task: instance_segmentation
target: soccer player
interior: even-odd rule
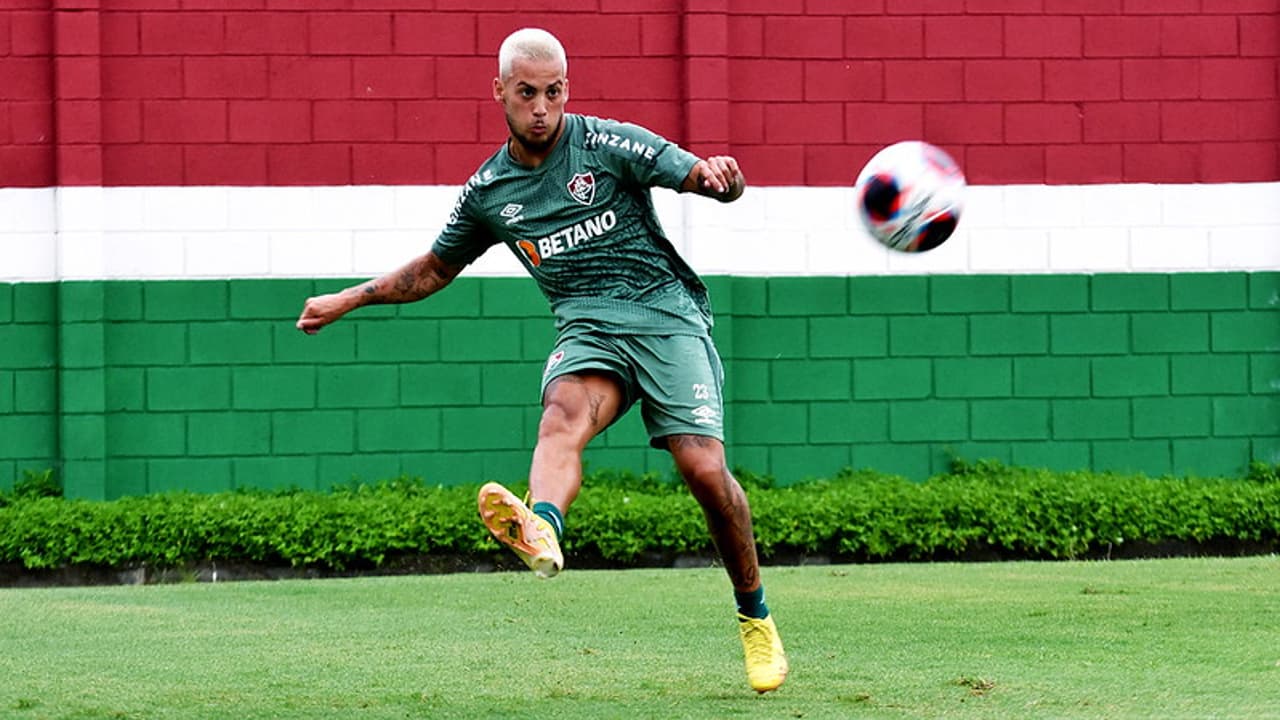
[[[479,514],[491,533],[541,577],[555,576],[564,566],[560,545],[565,516],[583,484],[581,454],[588,442],[638,402],[652,446],[669,450],[682,477],[700,505],[733,587],[750,686],[760,693],[777,689],[789,670],[777,629],[765,603],[749,507],[742,488],[727,468],[723,443],[722,365],[710,336],[712,320],[706,287],[667,240],[654,211],[649,188],[660,186],[731,202],[742,196],[745,180],[734,157],[699,158],[643,127],[564,112],[569,90],[565,49],[545,30],[526,28],[512,33],[501,45],[492,98],[503,107],[511,136],[466,183],[447,224],[428,252],[387,275],[336,293],[308,298],[296,327],[311,334],[362,305],[418,301],[442,289],[492,245],[504,244],[516,255],[549,300],[559,334],[542,376],[542,413],[529,476],[529,505],[497,483],[484,484],[478,496]]]

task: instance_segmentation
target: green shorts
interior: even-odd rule
[[[671,435],[687,434],[713,437],[723,442],[723,367],[712,340],[705,336],[606,335],[591,333],[575,333],[560,338],[547,361],[542,381],[543,396],[549,383],[559,376],[592,371],[602,371],[615,376],[620,382],[625,396],[617,416],[621,417],[639,400],[642,418],[652,446],[665,450],[666,444],[661,439]]]

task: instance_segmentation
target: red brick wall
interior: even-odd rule
[[[638,121],[701,152],[733,152],[757,185],[847,184],[874,149],[898,139],[925,138],[952,151],[975,183],[1217,182],[1280,180],[1280,0],[517,0],[4,0],[0,16],[0,186],[264,184],[425,184],[462,182],[504,136],[503,118],[488,95],[497,45],[515,27],[538,24],[559,34],[569,50],[572,110]]]

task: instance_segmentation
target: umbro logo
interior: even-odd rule
[[[523,204],[509,203],[498,213],[501,217],[506,218],[506,224],[511,225],[523,219],[523,215],[520,214],[523,209]]]
[[[695,417],[694,422],[701,425],[718,425],[719,419],[719,413],[712,408],[706,405],[701,405],[693,410],[692,413]]]

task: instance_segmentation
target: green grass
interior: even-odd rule
[[[769,597],[792,659],[792,675],[780,692],[758,697],[747,689],[725,576],[718,570],[571,571],[550,582],[521,573],[125,587],[0,590],[0,718],[537,718],[541,720],[625,718],[1280,718],[1280,557],[1237,559],[981,564],[926,564],[766,568]]]

